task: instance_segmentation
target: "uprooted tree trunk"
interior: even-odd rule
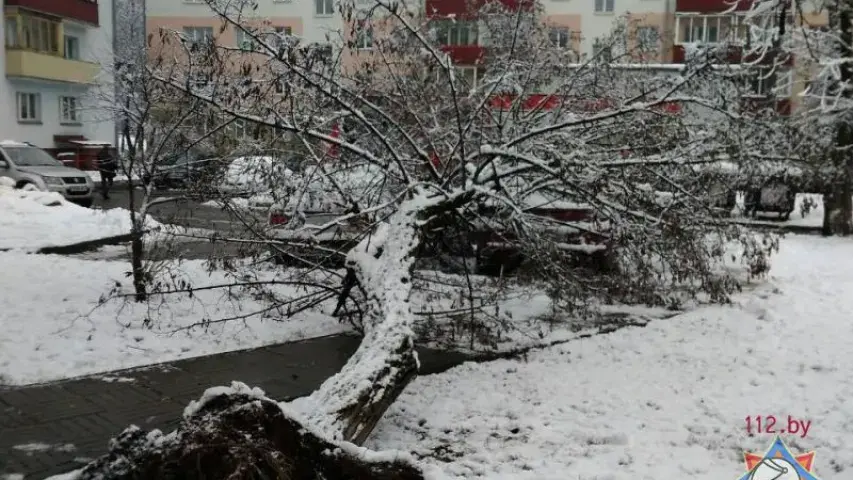
[[[293,415],[287,413],[278,405],[242,384],[235,384],[229,394],[216,395],[218,390],[208,391],[201,406],[191,406],[177,431],[169,435],[147,435],[139,429],[127,429],[111,446],[110,453],[86,467],[80,479],[157,479],[166,478],[207,479],[226,478],[238,480],[253,478],[301,479],[419,479],[423,476],[414,463],[399,461],[372,462],[368,456],[356,454],[385,412],[417,374],[419,363],[414,347],[413,316],[409,303],[413,253],[419,241],[417,219],[420,203],[417,198],[403,204],[390,218],[356,246],[348,255],[348,265],[366,295],[365,336],[359,348],[339,373],[329,379],[309,397],[293,402]]]
[[[330,442],[303,426],[279,404],[265,397],[261,391],[236,383],[229,389],[210,389],[199,404],[193,405],[185,412],[183,421],[175,432],[165,435],[158,431],[146,432],[136,427],[129,427],[111,443],[110,453],[85,467],[76,478],[82,480],[109,479],[113,480],[172,479],[200,480],[221,479],[241,480],[250,479],[311,480],[320,478],[328,480],[419,480],[424,478],[413,462],[402,458],[387,460],[370,456],[370,452],[355,446]]]
[[[419,364],[414,346],[414,318],[409,303],[413,254],[418,242],[416,219],[418,211],[416,199],[403,204],[387,223],[381,224],[373,235],[363,240],[349,253],[346,266],[354,271],[359,284],[366,294],[367,305],[364,323],[365,336],[360,346],[340,372],[326,381],[320,388],[299,405],[309,423],[332,438],[362,444],[385,412],[417,374]]]

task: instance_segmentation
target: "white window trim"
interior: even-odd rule
[[[42,103],[41,94],[37,92],[16,92],[16,116],[18,123],[42,123]],[[35,115],[31,118],[22,118],[21,113],[21,101],[22,97],[27,96],[28,99],[30,95],[35,96]]]
[[[615,6],[616,0],[592,0],[594,4],[594,14],[603,15],[610,15],[614,14],[615,10]],[[599,9],[599,4],[600,2],[601,9]],[[608,10],[608,3],[610,8]]]
[[[81,41],[80,37],[74,35],[70,35],[66,33],[63,36],[63,54],[64,58],[72,60],[79,60],[82,58],[81,51]],[[76,47],[76,57],[68,57],[68,40],[72,38]]]
[[[251,37],[250,34],[241,28],[235,26],[236,30],[235,35],[236,43],[236,47],[240,50],[246,52],[252,52],[258,50],[258,45],[254,38]]]
[[[572,30],[570,27],[561,25],[551,25],[548,32],[549,40],[553,47],[561,49],[570,49],[573,47],[572,42]],[[551,40],[553,40],[551,37],[553,31],[557,31],[559,32],[556,44]],[[560,45],[562,37],[565,37],[565,46]]]
[[[213,27],[203,26],[184,26],[181,31],[188,41],[194,44],[211,41],[214,37],[214,31]],[[192,36],[188,33],[193,31]],[[201,37],[197,34],[202,33]]]
[[[454,66],[454,76],[457,82],[467,81],[466,76],[464,72],[473,71],[473,85],[468,85],[468,88],[475,89],[478,85],[481,80],[479,76],[478,68],[473,66]]]
[[[373,30],[372,26],[367,25],[364,29],[356,33],[355,45],[358,50],[372,50],[374,46],[374,39]]]
[[[654,45],[646,51],[653,51],[660,50],[662,43],[662,38],[661,27],[654,25],[639,25],[636,30],[636,40],[637,48],[643,48],[643,40],[644,40],[640,34],[641,31],[655,31],[655,37],[653,40]]]
[[[731,45],[744,45],[748,39],[743,38],[739,38],[740,26],[744,19],[744,15],[728,13],[730,14],[679,13],[675,17],[675,32],[674,45],[688,45],[692,44],[711,45],[719,45],[727,43]],[[702,19],[702,33],[703,39],[700,41],[683,42],[681,25],[683,21],[690,21],[691,31],[693,23],[698,19]],[[707,41],[708,23],[709,18],[717,21],[717,40],[713,42]],[[730,18],[730,29],[726,33],[721,30],[720,17],[726,17]]]
[[[67,96],[61,96],[58,98],[59,106],[59,120],[61,125],[77,125],[81,124],[80,113],[80,101],[79,97]],[[73,118],[64,116],[66,111],[65,107],[65,103],[67,100],[71,100],[73,104],[73,109],[68,111],[73,111]]]
[[[314,0],[314,16],[323,18],[332,17],[335,15],[335,5],[334,0],[331,0],[331,12],[325,12],[328,0],[321,0],[323,7],[323,12],[318,12],[317,5],[318,0]]]

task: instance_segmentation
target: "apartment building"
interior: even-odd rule
[[[648,64],[679,64],[685,62],[691,50],[690,45],[724,43],[731,44],[728,62],[737,63],[743,60],[744,45],[752,39],[743,18],[751,5],[750,0],[742,0],[733,8],[729,0],[539,0],[544,8],[544,20],[549,29],[549,36],[556,46],[574,51],[579,60],[594,55],[613,58],[623,62],[641,61]],[[343,21],[335,9],[335,0],[257,0],[258,6],[252,14],[279,28],[300,36],[306,41],[333,44],[342,37]],[[481,68],[479,64],[486,48],[478,32],[478,22],[472,13],[474,2],[467,0],[424,0],[424,10],[446,38],[444,50],[452,57],[458,68],[470,80],[475,81]],[[211,12],[203,0],[147,0],[147,30],[152,32],[164,27],[184,32],[196,39],[215,37],[219,43],[239,45],[246,40],[233,28],[220,29],[222,23]],[[790,89],[782,94],[777,108],[782,112],[789,112],[805,82],[789,81]],[[757,99],[768,94],[768,82],[759,75],[750,87]],[[530,8],[532,0],[498,0],[509,8]],[[622,43],[609,42],[607,38],[617,27],[623,29]],[[806,20],[813,25],[825,24],[826,17],[814,14]],[[790,60],[790,71],[782,74],[794,78],[795,60]],[[661,71],[675,71],[662,65]]]
[[[4,21],[0,27],[5,43],[0,64],[3,73],[0,77],[0,102],[8,107],[0,111],[0,138],[29,142],[41,147],[52,149],[72,146],[71,141],[87,140],[114,143],[115,131],[112,114],[99,107],[97,98],[102,96],[98,87],[99,83],[110,84],[100,65],[112,62],[112,0],[4,0]]]

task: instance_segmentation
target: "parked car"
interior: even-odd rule
[[[750,189],[745,196],[744,209],[746,214],[755,218],[758,213],[776,213],[783,220],[788,220],[791,214],[795,209],[797,190],[795,186],[781,179],[770,179],[759,187]]]
[[[289,168],[284,160],[271,156],[244,156],[232,160],[225,171],[223,180],[218,187],[220,193],[231,196],[248,197],[255,195],[269,193],[274,183],[293,175],[293,171]]]
[[[427,241],[417,252],[418,257],[434,257],[442,255],[475,257],[477,273],[486,275],[509,274],[526,262],[517,238],[505,226],[495,205],[484,203],[478,210],[478,219],[468,222],[470,228],[462,233],[450,226],[431,236],[441,241]],[[570,252],[578,263],[602,271],[612,269],[612,250],[606,223],[596,221],[596,211],[592,206],[563,201],[556,201],[537,194],[522,200],[525,213],[530,214],[542,233],[549,235],[562,250]],[[268,219],[272,236],[282,244],[270,246],[270,252],[276,263],[298,263],[301,259],[340,268],[343,264],[343,253],[354,246],[366,226],[362,224],[349,224],[341,222],[319,234],[311,235],[310,225],[319,226],[336,219],[336,215],[316,213],[303,216],[295,215],[291,209],[271,209]],[[318,243],[325,247],[320,251],[304,244]],[[329,253],[340,252],[337,256]]]
[[[11,178],[15,183],[16,187],[24,190],[47,191],[60,193],[68,200],[87,207],[91,206],[93,202],[94,183],[87,173],[77,169],[65,166],[42,149],[26,143],[10,141],[1,141],[0,146],[0,176]]]
[[[150,184],[159,189],[183,189],[198,185],[209,179],[215,178],[220,166],[220,158],[201,158],[192,154],[188,154],[164,159],[151,172],[144,175],[143,180],[144,184]]]
[[[520,200],[520,206],[525,214],[529,216],[537,231],[546,236],[561,250],[569,254],[579,265],[588,266],[600,271],[609,271],[613,265],[613,253],[607,223],[598,220],[596,210],[593,206],[551,197],[540,193],[533,193]],[[494,204],[488,203],[480,206],[478,212],[481,220],[471,224],[478,227],[469,232],[469,241],[474,247],[477,273],[489,275],[508,274],[522,266],[526,260],[515,234],[507,228]]]

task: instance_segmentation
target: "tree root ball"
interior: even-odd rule
[[[111,441],[109,453],[94,461],[80,472],[78,480],[114,479],[121,480],[217,479],[344,480],[407,480],[424,479],[421,470],[407,459],[377,453],[346,443],[333,443],[322,438],[292,418],[275,402],[265,397],[246,393],[247,389],[235,393],[205,394],[200,406],[189,408],[177,430],[165,435],[158,431],[146,432],[133,425]]]

